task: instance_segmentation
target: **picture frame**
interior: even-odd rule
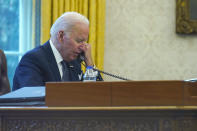
[[[185,34],[192,34],[197,33],[197,0],[176,0],[176,33]]]

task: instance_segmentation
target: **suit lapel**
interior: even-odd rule
[[[52,51],[49,41],[48,41],[43,45],[43,49],[45,53],[46,57],[47,58],[49,67],[55,81],[61,81],[61,78],[57,63],[55,59],[55,57]]]
[[[80,66],[80,62],[79,64],[76,60],[69,63],[69,68],[71,81],[80,81],[82,76],[81,67]]]

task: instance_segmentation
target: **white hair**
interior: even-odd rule
[[[55,37],[59,31],[64,31],[65,33],[65,34],[69,35],[70,33],[71,31],[72,33],[72,29],[77,23],[81,22],[79,23],[83,23],[89,25],[89,20],[84,16],[76,12],[67,12],[65,13],[58,18],[52,26],[50,30],[50,33],[51,37]]]

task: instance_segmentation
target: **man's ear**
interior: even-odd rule
[[[58,38],[59,42],[63,42],[64,32],[63,31],[59,31],[58,34]]]

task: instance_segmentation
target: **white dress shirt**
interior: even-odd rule
[[[53,44],[51,40],[50,41],[50,45],[52,49],[52,51],[55,57],[55,59],[57,63],[60,74],[60,75],[62,79],[63,74],[62,70],[62,66],[61,61],[63,61],[63,59],[61,55],[54,45]]]

